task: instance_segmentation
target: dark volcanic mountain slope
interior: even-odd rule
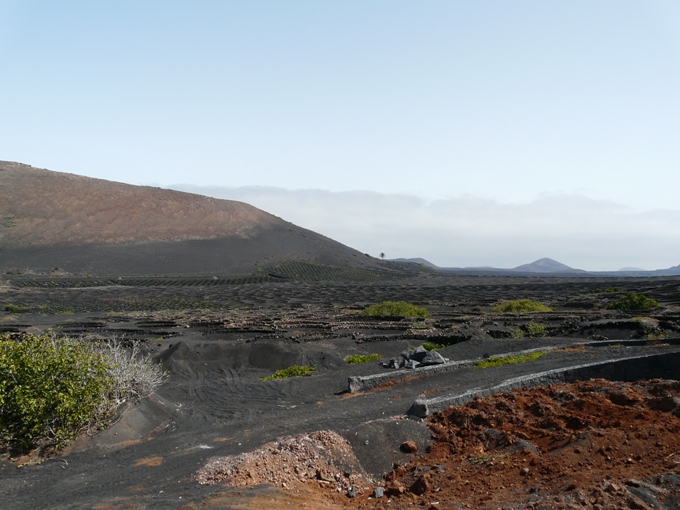
[[[17,269],[41,272],[59,268],[71,273],[86,272],[96,274],[242,274],[262,265],[291,260],[359,266],[373,266],[375,261],[335,241],[292,224],[245,203],[150,187],[130,185],[40,169],[18,163],[0,162],[0,270]]]

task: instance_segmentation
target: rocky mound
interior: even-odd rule
[[[373,267],[377,262],[331,239],[292,224],[245,203],[144,186],[136,186],[41,169],[17,163],[0,161],[0,270],[29,272],[55,272],[134,275],[140,274],[244,274],[256,267],[292,260],[329,264]]]

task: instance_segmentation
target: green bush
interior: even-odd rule
[[[345,359],[346,362],[350,364],[361,364],[376,361],[381,357],[376,353],[371,353],[373,354],[363,355],[359,354],[347,356]]]
[[[138,357],[135,349],[126,350],[117,342],[101,346],[83,341],[44,334],[40,336],[26,335],[19,339],[4,335],[0,336],[0,436],[2,440],[21,449],[28,449],[40,443],[63,447],[85,427],[90,427],[106,420],[121,403],[128,399],[148,395],[162,380],[165,374],[148,358]]]
[[[285,369],[278,370],[273,374],[269,376],[259,379],[263,381],[268,381],[282,379],[286,379],[291,377],[295,377],[312,376],[316,368],[315,366],[307,366],[293,365]]]
[[[106,362],[84,343],[67,340],[50,339],[43,337],[29,336],[18,342],[3,336],[0,342],[0,432],[5,440],[17,442],[20,448],[28,448],[37,440],[45,437],[54,439],[57,445],[61,446],[78,433],[81,427],[94,419],[112,383],[106,378]]]
[[[436,344],[429,342],[424,342],[421,346],[428,352],[434,350],[442,349],[442,348],[446,347],[445,345],[441,344]]]
[[[382,317],[397,316],[409,318],[427,318],[430,314],[425,308],[416,306],[407,302],[385,301],[381,303],[372,305],[365,309],[362,314],[366,316]]]
[[[546,328],[540,324],[535,321],[532,321],[525,326],[524,325],[524,330],[528,336],[532,337],[541,335],[546,333]]]
[[[519,300],[511,300],[493,307],[491,311],[503,313],[513,313],[536,312],[552,312],[552,309],[538,302],[527,299],[523,299]]]
[[[643,295],[641,295],[631,292],[610,304],[607,308],[610,309],[615,309],[625,311],[633,311],[657,308],[660,306],[658,302]]]
[[[501,366],[507,364],[519,364],[535,361],[548,352],[544,351],[538,351],[526,354],[510,355],[502,357],[492,357],[486,360],[475,362],[475,368],[482,369]]]
[[[12,314],[24,313],[28,310],[24,307],[9,304],[4,306],[4,310]]]

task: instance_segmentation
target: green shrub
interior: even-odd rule
[[[293,365],[285,369],[278,370],[273,374],[269,376],[259,379],[263,381],[268,381],[282,379],[286,379],[291,377],[295,377],[312,376],[316,368],[315,366],[307,366]]]
[[[423,342],[422,347],[427,351],[442,349],[446,346],[442,344],[436,344],[429,342]]]
[[[18,342],[3,336],[0,342],[0,432],[6,440],[16,441],[21,448],[29,448],[36,440],[46,437],[53,438],[57,445],[62,445],[78,433],[81,427],[94,419],[102,402],[102,396],[108,394],[111,384],[106,375],[106,365],[103,359],[84,343],[33,336],[29,336]]]
[[[24,313],[28,311],[27,308],[10,304],[4,306],[4,310],[12,314]]]
[[[501,366],[507,364],[518,364],[536,361],[539,358],[548,353],[545,351],[531,352],[533,353],[513,355],[501,357],[492,357],[487,360],[482,360],[475,362],[475,368],[482,369]]]
[[[107,419],[119,404],[130,398],[143,396],[151,392],[162,380],[164,373],[147,358],[138,358],[135,349],[126,351],[118,341],[102,347],[84,341],[45,334],[40,336],[27,335],[17,340],[7,335],[0,336],[0,435],[2,440],[22,449],[28,449],[39,443],[53,444],[58,448],[63,447],[85,427],[90,427]]]
[[[541,335],[546,333],[546,328],[540,324],[535,321],[532,321],[525,326],[524,325],[524,330],[528,336],[532,337]]]
[[[363,315],[368,316],[382,317],[397,316],[409,318],[427,318],[430,314],[425,308],[416,306],[406,302],[383,301],[382,303],[371,305],[362,312]]]
[[[527,324],[516,329],[511,333],[511,337],[516,339],[528,337],[534,337],[542,335],[546,333],[547,331],[545,327],[535,321],[532,321]]]
[[[657,308],[660,306],[658,302],[643,295],[641,295],[631,292],[622,297],[610,304],[607,308],[610,309],[615,309],[625,311],[633,311]]]
[[[519,300],[513,300],[502,303],[491,309],[495,312],[508,313],[540,312],[552,312],[552,309],[538,302],[527,299],[523,299]]]
[[[618,287],[609,287],[604,291],[607,293],[616,293],[621,291],[622,290]]]
[[[345,359],[346,362],[350,364],[361,364],[376,361],[381,357],[376,353],[365,355],[361,355],[359,354],[347,356]]]

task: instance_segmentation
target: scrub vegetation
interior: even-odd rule
[[[516,338],[535,337],[544,335],[547,331],[545,327],[535,321],[532,321],[527,324],[518,328],[512,332],[512,337]]]
[[[9,304],[4,306],[4,310],[9,313],[12,314],[24,313],[28,311],[26,308],[20,306],[12,305],[14,304]]]
[[[643,295],[641,295],[631,292],[610,304],[607,308],[625,311],[632,311],[652,309],[660,306],[658,302]]]
[[[502,366],[508,364],[518,364],[536,361],[538,359],[548,353],[545,351],[539,351],[526,354],[511,355],[500,357],[492,357],[486,360],[476,362],[474,366],[479,369],[483,369]]]
[[[292,377],[297,377],[312,376],[316,368],[315,366],[309,366],[293,365],[285,369],[278,370],[273,374],[269,376],[259,379],[263,381],[268,381],[291,378]]]
[[[414,305],[410,303],[401,301],[397,302],[393,301],[385,301],[381,303],[372,305],[365,309],[362,314],[366,316],[377,317],[396,317],[394,316],[409,318],[425,318],[429,317],[429,312],[425,308]]]
[[[350,364],[361,364],[370,362],[377,361],[380,357],[378,353],[374,353],[365,355],[358,354],[352,355],[345,357],[345,361]]]
[[[141,354],[136,346],[127,349],[117,339],[104,344],[46,334],[38,336],[28,334],[16,339],[8,335],[0,335],[0,438],[11,447],[25,450],[38,446],[54,446],[59,450],[82,431],[103,426],[122,403],[149,395],[162,382],[165,375],[161,368],[148,357]]]
[[[543,312],[552,312],[552,309],[538,302],[527,299],[521,299],[519,300],[511,300],[500,304],[492,308],[492,312],[509,313]]]

